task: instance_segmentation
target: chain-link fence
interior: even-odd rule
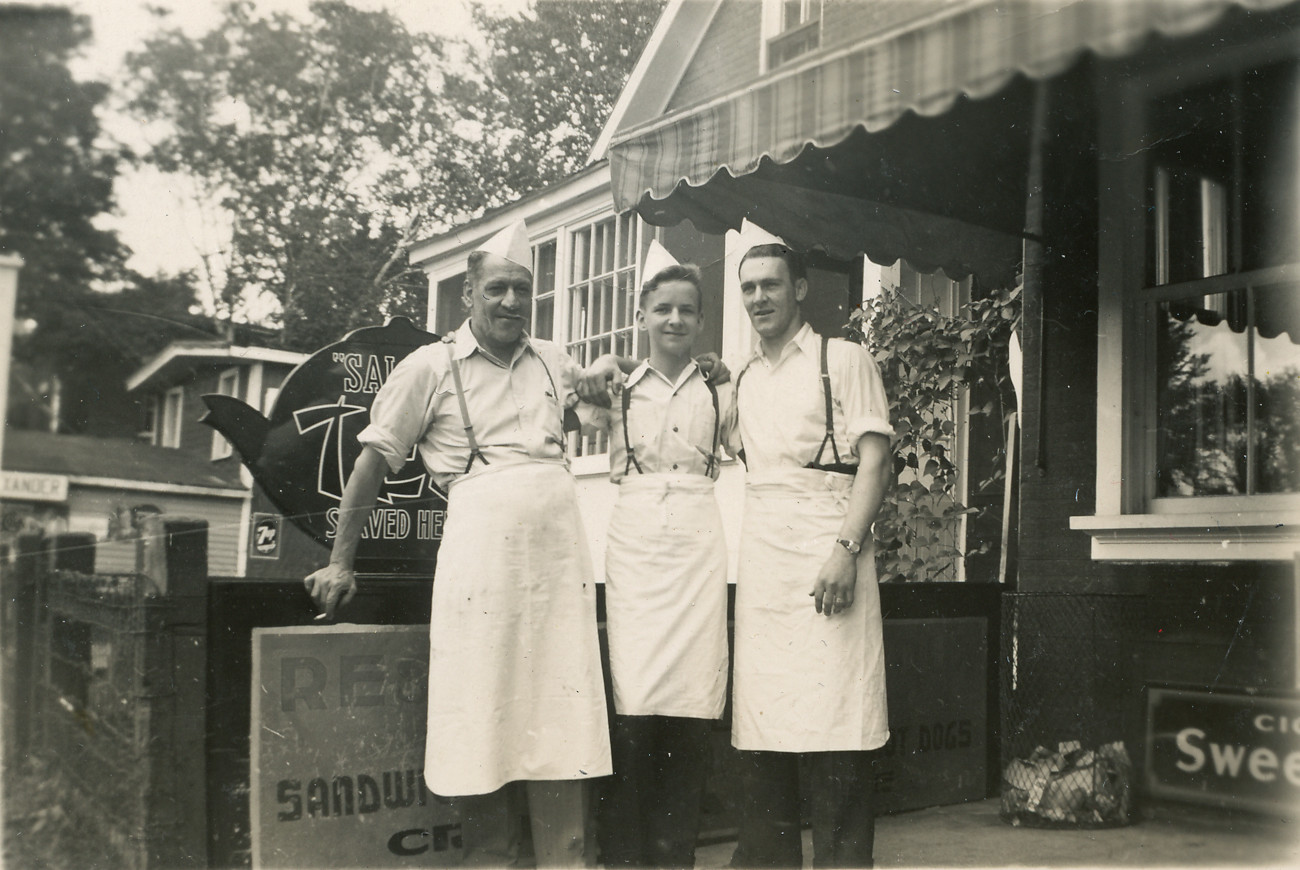
[[[1009,593],[1003,596],[1002,694],[1002,817],[1010,823],[1050,827],[1109,827],[1131,822],[1134,769],[1126,740],[1131,740],[1141,711],[1141,687],[1133,654],[1140,625],[1142,597],[1125,595]]]

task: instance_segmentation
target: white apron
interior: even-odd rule
[[[595,592],[585,531],[579,516],[572,477],[562,465],[531,463],[506,466],[464,478],[451,487],[433,589],[425,778],[431,791],[441,796],[489,793],[510,781],[579,779],[611,773],[607,719],[595,614]]]
[[[799,752],[876,749],[889,739],[879,593],[871,541],[864,542],[858,561],[854,604],[848,611],[830,617],[817,613],[810,593],[819,571],[832,553],[847,506],[852,477],[800,467],[748,473],[736,596],[732,743],[737,749]]]
[[[726,630],[727,555],[713,481],[703,475],[631,474],[622,479],[606,537],[606,611],[615,711],[623,715],[656,715],[710,719],[719,718],[724,710],[728,660]]]

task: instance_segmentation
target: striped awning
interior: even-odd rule
[[[761,168],[783,165],[814,149],[832,149],[855,135],[872,135],[896,126],[906,114],[927,118],[944,115],[960,103],[982,101],[1002,91],[1019,75],[1033,81],[1061,74],[1086,50],[1108,58],[1134,53],[1153,33],[1175,38],[1208,28],[1233,6],[1256,11],[1284,6],[1295,0],[996,0],[967,0],[896,30],[773,72],[746,89],[615,134],[609,150],[614,201],[619,211],[635,208],[651,223],[666,224],[689,217],[706,233],[737,227],[743,215],[726,208],[699,209],[716,184],[724,195],[737,195],[734,183]],[[980,231],[1020,234],[1023,223],[970,221]],[[674,208],[674,198],[689,198],[695,204],[684,212]],[[879,214],[901,204],[881,202],[871,206]]]

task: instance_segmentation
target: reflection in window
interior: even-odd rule
[[[1157,496],[1245,495],[1300,492],[1300,285],[1280,283],[1203,296],[1185,297],[1158,304],[1157,326]]]
[[[1294,119],[1300,109],[1300,65],[1289,60],[1224,76],[1155,97],[1150,104],[1147,288],[1161,288],[1156,306],[1155,443],[1155,495],[1162,497],[1300,493],[1300,348],[1300,288],[1292,276],[1300,258],[1300,139]]]
[[[1158,97],[1151,103],[1151,157],[1148,286],[1173,284],[1215,275],[1247,271],[1296,262],[1300,224],[1300,140],[1295,119],[1300,111],[1300,65],[1292,61],[1243,72]]]

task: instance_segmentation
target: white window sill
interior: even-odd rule
[[[1169,514],[1147,514],[1071,517],[1070,529],[1087,532],[1092,538],[1092,559],[1106,561],[1294,561],[1300,552],[1300,510],[1277,510],[1268,512],[1240,511]]]
[[[603,453],[585,456],[575,457],[570,460],[571,471],[575,478],[584,479],[602,476],[608,476],[610,469],[608,453]]]

